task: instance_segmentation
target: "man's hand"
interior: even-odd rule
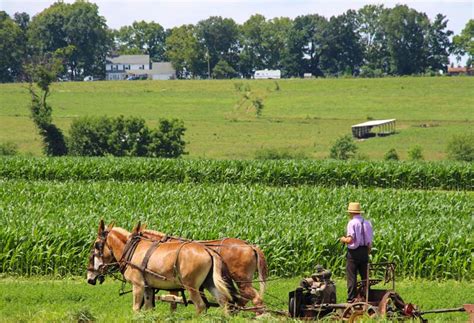
[[[344,244],[348,244],[352,243],[352,237],[350,236],[346,237],[344,236],[340,238],[340,242]]]

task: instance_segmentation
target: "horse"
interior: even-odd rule
[[[218,253],[227,267],[231,277],[237,285],[240,295],[237,301],[237,305],[241,306],[245,306],[250,299],[256,308],[263,306],[263,296],[265,289],[265,285],[268,274],[268,269],[264,254],[257,246],[251,245],[243,240],[235,238],[226,238],[218,240],[191,240],[179,237],[168,236],[162,232],[146,229],[141,232],[143,236],[154,241],[191,241],[202,244]],[[258,269],[260,288],[258,293],[252,284],[255,272]]]
[[[95,286],[97,278],[102,282],[99,277],[104,275],[108,267],[118,265],[125,280],[131,283],[133,287],[133,310],[138,312],[141,308],[148,309],[153,308],[154,298],[154,289],[169,290],[176,290],[183,289],[189,292],[189,296],[196,308],[197,315],[207,308],[201,296],[200,287],[206,288],[216,299],[220,306],[224,307],[227,313],[227,305],[234,303],[238,296],[238,292],[233,285],[231,279],[225,269],[225,265],[218,254],[201,244],[192,242],[172,242],[162,243],[145,239],[140,235],[141,227],[139,223],[131,233],[124,229],[110,225],[106,229],[102,219],[99,223],[98,234],[94,244],[87,271],[87,282]]]

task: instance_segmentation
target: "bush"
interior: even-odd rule
[[[212,73],[214,78],[219,79],[223,79],[232,78],[237,76],[237,73],[233,67],[226,61],[222,59],[215,65],[215,66]]]
[[[423,160],[424,158],[422,152],[422,148],[419,146],[415,146],[409,150],[408,153],[409,159],[414,161],[417,160]]]
[[[399,159],[399,158],[398,154],[394,148],[391,148],[384,156],[384,160],[393,160],[398,161]]]
[[[184,154],[185,143],[182,139],[185,129],[182,121],[176,120],[160,120],[158,129],[149,129],[146,125],[144,119],[133,117],[126,118],[121,116],[117,118],[101,117],[85,117],[74,120],[71,126],[69,142],[68,143],[70,155],[83,156],[102,156],[111,155],[116,156],[163,157],[174,158]]]
[[[338,138],[333,146],[331,147],[330,152],[330,158],[335,159],[346,160],[351,158],[354,156],[358,149],[351,135],[346,135]]]
[[[17,155],[18,153],[18,146],[11,142],[7,142],[5,143],[1,143],[0,146],[0,156],[10,156]]]
[[[448,157],[451,159],[461,161],[466,161],[470,162],[474,161],[474,133],[469,134],[465,134],[454,136],[449,142],[447,148]]]
[[[283,150],[273,149],[269,148],[271,149],[263,149],[256,152],[255,157],[258,160],[279,160],[300,159],[306,159],[307,157],[303,152],[299,152],[293,153],[287,150]]]

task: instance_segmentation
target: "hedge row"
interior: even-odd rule
[[[170,159],[130,158],[75,158],[71,157],[47,158],[4,157],[0,159],[0,179],[55,180],[97,180],[169,182],[250,184],[255,183],[278,186],[314,185],[329,187],[351,185],[350,186],[413,189],[469,190],[474,190],[474,163],[440,162],[336,161],[332,160],[316,161],[307,160],[249,161],[231,161]]]

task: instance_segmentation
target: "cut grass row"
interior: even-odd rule
[[[120,283],[107,278],[103,285],[95,286],[88,285],[83,277],[75,277],[60,280],[48,278],[13,278],[9,277],[0,279],[0,322],[72,322],[85,321],[89,319],[94,319],[98,322],[190,322],[247,322],[255,316],[249,313],[240,313],[227,318],[220,309],[210,308],[207,313],[199,317],[195,315],[193,306],[180,306],[174,314],[170,313],[168,304],[158,303],[156,309],[136,314],[131,310],[132,298],[130,293],[119,298]],[[404,300],[418,305],[422,310],[457,307],[461,306],[466,303],[473,303],[473,285],[469,282],[444,281],[440,282],[421,280],[403,280],[397,283],[397,290]],[[266,305],[272,310],[286,310],[288,292],[296,288],[301,277],[289,279],[275,280],[268,282],[267,292],[265,297]],[[424,316],[431,322],[467,322],[467,313],[449,313]],[[345,294],[345,281],[336,279],[338,301],[343,303]],[[263,322],[270,322],[276,320],[285,321],[284,317],[274,316],[265,316]]]
[[[0,271],[9,274],[34,275],[56,275],[83,274],[91,244],[95,236],[99,218],[109,221],[115,220],[117,225],[130,229],[139,220],[158,230],[194,239],[212,239],[222,237],[238,237],[260,245],[267,256],[271,273],[280,276],[292,276],[312,271],[316,263],[320,263],[340,275],[344,272],[344,249],[338,242],[338,237],[343,236],[348,218],[345,210],[349,201],[360,201],[375,229],[373,261],[395,261],[399,274],[408,277],[471,279],[473,275],[472,243],[474,200],[473,192],[446,192],[364,189],[347,187],[329,188],[307,186],[287,187],[271,187],[263,185],[182,183],[90,181],[70,182],[15,180],[0,181]]]
[[[252,184],[256,183],[275,186],[319,185],[329,187],[350,185],[351,186],[408,189],[474,190],[474,163],[442,162],[398,162],[354,161],[348,162],[331,160],[317,161],[306,160],[250,161],[181,160],[133,158],[0,158],[0,179],[53,180],[59,181],[80,180],[144,181],[168,182]]]

